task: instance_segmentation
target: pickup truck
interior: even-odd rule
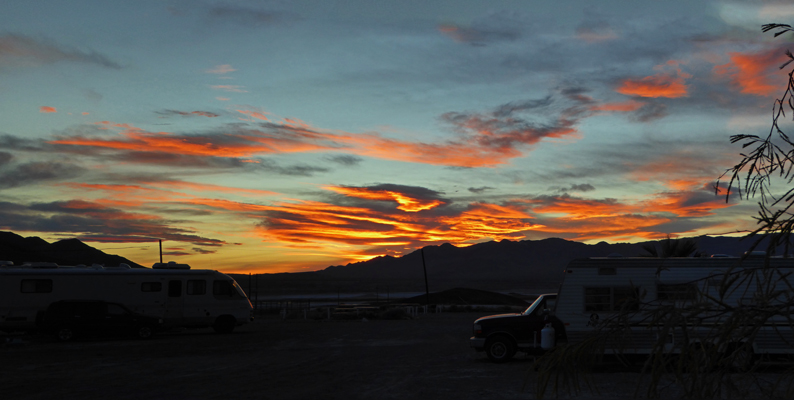
[[[470,338],[470,345],[478,352],[485,352],[490,360],[494,362],[505,362],[509,360],[519,351],[531,354],[541,354],[545,351],[541,346],[541,332],[549,322],[554,329],[554,336],[557,343],[567,340],[564,324],[551,314],[557,297],[557,294],[542,294],[526,310],[521,313],[504,314],[487,316],[477,319],[473,325],[473,332],[474,336]]]

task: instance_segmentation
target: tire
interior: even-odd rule
[[[227,334],[232,333],[236,325],[236,321],[234,317],[226,315],[228,316],[222,316],[218,317],[212,327],[217,333],[223,334]]]
[[[64,342],[70,341],[74,338],[75,334],[74,330],[72,328],[68,327],[60,327],[55,331],[56,337],[59,341]]]
[[[509,360],[515,355],[517,349],[515,344],[511,338],[505,335],[499,335],[487,340],[485,346],[485,351],[488,357],[492,362],[499,363],[507,362]]]
[[[147,340],[145,339],[150,339],[154,336],[155,332],[155,330],[152,326],[144,325],[139,327],[135,329],[135,335],[137,338]]]

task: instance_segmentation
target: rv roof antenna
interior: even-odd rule
[[[162,241],[163,240],[159,239],[159,249],[160,263],[163,263],[162,252]]]

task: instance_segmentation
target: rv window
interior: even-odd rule
[[[625,310],[634,311],[639,309],[639,297],[637,288],[629,287],[591,287],[585,289],[585,311],[589,312],[598,311],[616,311]]]
[[[202,280],[187,280],[186,293],[188,295],[204,295],[206,292],[206,281]]]
[[[685,300],[695,300],[697,292],[696,284],[657,284],[657,296],[658,300],[666,301]]]
[[[585,311],[611,311],[611,288],[585,288]]]
[[[23,279],[21,282],[21,293],[51,293],[53,288],[53,284],[52,280],[48,279]]]
[[[160,282],[143,282],[141,285],[141,291],[144,292],[160,292],[162,289],[162,283]]]
[[[613,288],[613,301],[614,311],[624,310],[629,311],[635,311],[639,310],[639,292],[638,288],[632,287],[619,287],[617,288]]]
[[[168,296],[171,297],[181,297],[182,289],[181,281],[177,280],[171,280],[173,281],[169,281],[168,290]]]
[[[234,295],[234,288],[229,281],[221,280],[216,280],[213,284],[213,294],[217,296],[230,296],[230,297]]]
[[[616,268],[607,267],[603,267],[598,269],[598,275],[616,275],[617,273]]]

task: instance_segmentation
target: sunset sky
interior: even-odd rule
[[[763,22],[794,23],[794,5],[770,2],[648,1],[315,1],[5,1],[0,7],[0,229],[52,241],[71,237],[147,266],[158,260],[158,239],[163,239],[164,259],[229,272],[280,272],[313,270],[388,254],[398,256],[419,248],[448,242],[460,247],[490,240],[519,240],[557,237],[586,242],[621,242],[735,232],[754,228],[755,201],[714,195],[715,179],[740,159],[741,146],[729,144],[730,134],[765,134],[769,130],[773,100],[784,90],[788,71],[779,69],[793,38],[760,32]]]

